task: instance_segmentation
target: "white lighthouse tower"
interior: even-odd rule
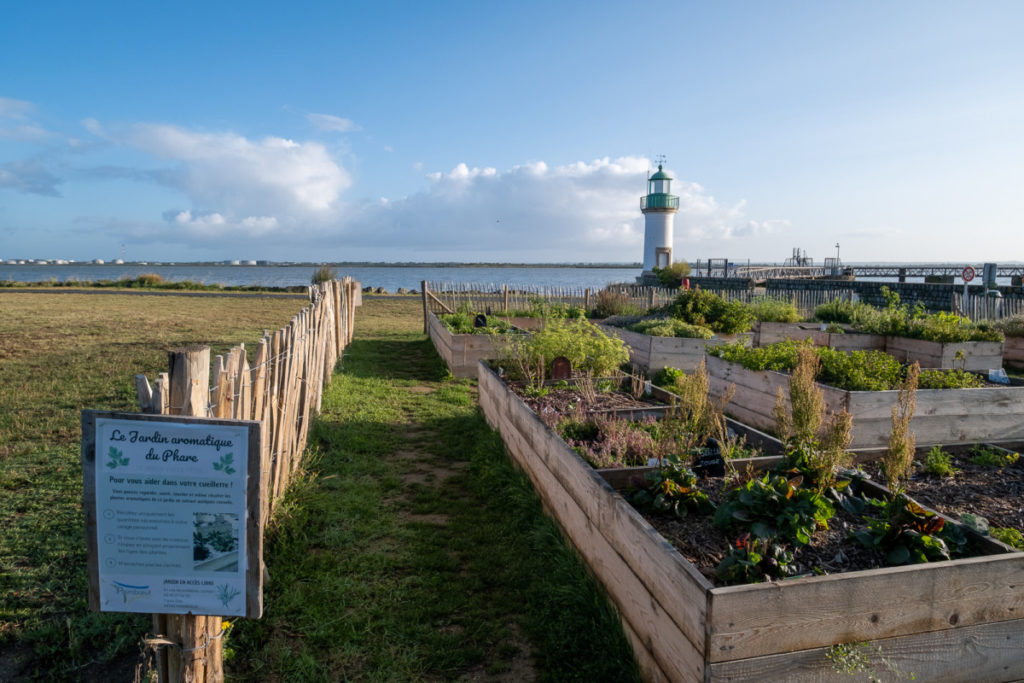
[[[672,253],[674,217],[679,207],[679,197],[671,194],[671,177],[663,170],[663,166],[659,164],[658,171],[648,178],[648,194],[641,198],[641,210],[645,217],[645,230],[643,270],[640,280],[653,276],[653,268],[664,268],[673,264]]]

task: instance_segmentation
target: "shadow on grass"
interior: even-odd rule
[[[435,382],[442,381],[448,377],[448,369],[437,353],[429,339],[419,338],[411,338],[407,340],[354,340],[347,350],[338,368],[355,378],[410,380]]]

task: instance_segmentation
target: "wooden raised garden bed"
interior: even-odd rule
[[[916,412],[909,428],[915,433],[918,446],[935,445],[973,444],[980,442],[1014,442],[1024,439],[1024,386],[1007,386],[964,389],[921,389],[916,392]],[[788,397],[789,375],[772,371],[754,371],[713,356],[707,356],[707,367],[711,395],[721,396],[732,383],[736,385],[735,393],[726,411],[735,419],[761,429],[773,429],[775,425],[773,410],[779,387]],[[891,411],[897,400],[898,391],[850,391],[819,384],[823,391],[827,410],[837,412],[846,409],[853,417],[853,448],[868,448],[886,446],[891,432]]]
[[[429,335],[435,348],[453,375],[460,378],[476,377],[476,365],[479,360],[494,358],[496,354],[496,336],[487,334],[453,334],[438,318],[434,313],[429,314]]]
[[[645,679],[653,681],[849,681],[849,674],[835,671],[826,655],[834,644],[863,642],[882,647],[887,661],[922,681],[1003,681],[1024,678],[1024,554],[1018,553],[739,586],[715,587],[658,534],[651,525],[532,412],[484,363],[478,364],[481,407],[489,424],[500,431],[510,454],[530,477],[546,507],[605,588],[616,607]]]
[[[911,363],[917,361],[922,368],[961,369],[981,372],[1002,367],[1004,355],[1004,346],[1002,342],[974,342],[944,343],[900,337],[861,333],[847,329],[847,333],[831,333],[821,330],[821,323],[756,323],[754,334],[754,346],[764,346],[788,339],[798,340],[811,339],[815,345],[846,351],[863,350],[876,350],[885,351],[901,362]],[[1020,358],[1024,362],[1024,352]],[[962,351],[961,358],[956,357]]]
[[[695,369],[703,358],[708,347],[751,338],[749,334],[733,335],[719,335],[710,340],[687,338],[652,336],[609,325],[599,324],[598,327],[606,334],[615,336],[624,341],[630,349],[630,362],[650,373],[666,367],[681,369],[689,372]]]
[[[1005,366],[1017,369],[1024,369],[1024,337],[1014,337],[1006,336],[1003,348],[1003,362]]]

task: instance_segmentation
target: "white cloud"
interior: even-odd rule
[[[338,234],[339,245],[357,245],[367,250],[398,245],[412,253],[434,252],[433,258],[449,258],[552,261],[634,261],[642,258],[643,222],[639,199],[645,193],[650,161],[639,156],[613,159],[605,158],[553,167],[542,161],[527,162],[500,173],[493,167],[472,167],[462,162],[449,171],[428,173],[426,190],[407,197],[362,206],[345,219]],[[672,190],[680,196],[680,209],[676,217],[676,250],[690,256],[700,244],[733,240],[767,232],[787,224],[783,221],[754,221],[745,216],[744,202],[724,207],[699,184],[676,179]],[[392,252],[381,253],[380,258],[400,258]]]
[[[20,119],[26,118],[35,108],[32,103],[25,101],[2,97],[0,97],[0,117]]]
[[[327,114],[311,113],[306,115],[307,120],[311,122],[316,128],[323,131],[344,133],[362,130],[355,122],[349,119]]]
[[[142,123],[120,128],[107,129],[94,120],[87,120],[83,123],[89,131],[114,143],[144,152],[160,160],[172,162],[175,166],[163,172],[151,174],[163,183],[184,192],[202,212],[218,212],[230,216],[290,216],[308,220],[333,209],[341,193],[351,185],[350,174],[334,160],[323,145],[317,142],[300,142],[272,136],[255,141],[233,133],[196,132],[174,126]]]

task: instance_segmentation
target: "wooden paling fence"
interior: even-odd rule
[[[967,298],[958,292],[953,292],[952,311],[967,317],[974,321],[983,320],[997,320],[1006,317],[1024,315],[1024,299],[1016,298],[1000,298],[968,293]]]
[[[135,376],[141,410],[148,413],[251,420],[262,422],[260,528],[263,529],[299,466],[312,420],[319,410],[324,385],[330,381],[336,363],[352,339],[355,307],[361,304],[361,284],[347,277],[312,286],[309,291],[310,305],[298,313],[288,325],[272,333],[265,330],[251,363],[243,343],[215,358],[211,380],[209,347],[200,346],[169,352],[169,373],[162,373],[152,386],[144,375]],[[157,649],[157,667],[161,681],[222,681],[223,676],[220,616],[154,615],[154,637],[149,643]]]
[[[662,306],[672,301],[680,293],[680,289],[622,284],[609,285],[602,289],[574,287],[553,287],[530,285],[495,283],[460,283],[423,281],[422,287],[426,313],[451,313],[461,309],[473,312],[511,313],[536,310],[543,304],[559,304],[578,307],[590,312],[603,298],[610,295],[625,297],[630,305],[641,308],[652,308]],[[766,298],[792,302],[804,317],[811,317],[817,306],[839,299],[850,300],[857,297],[848,287],[831,290],[783,290],[768,292],[746,289],[720,289],[712,287],[702,287],[706,291],[713,292],[729,300],[753,303]]]

